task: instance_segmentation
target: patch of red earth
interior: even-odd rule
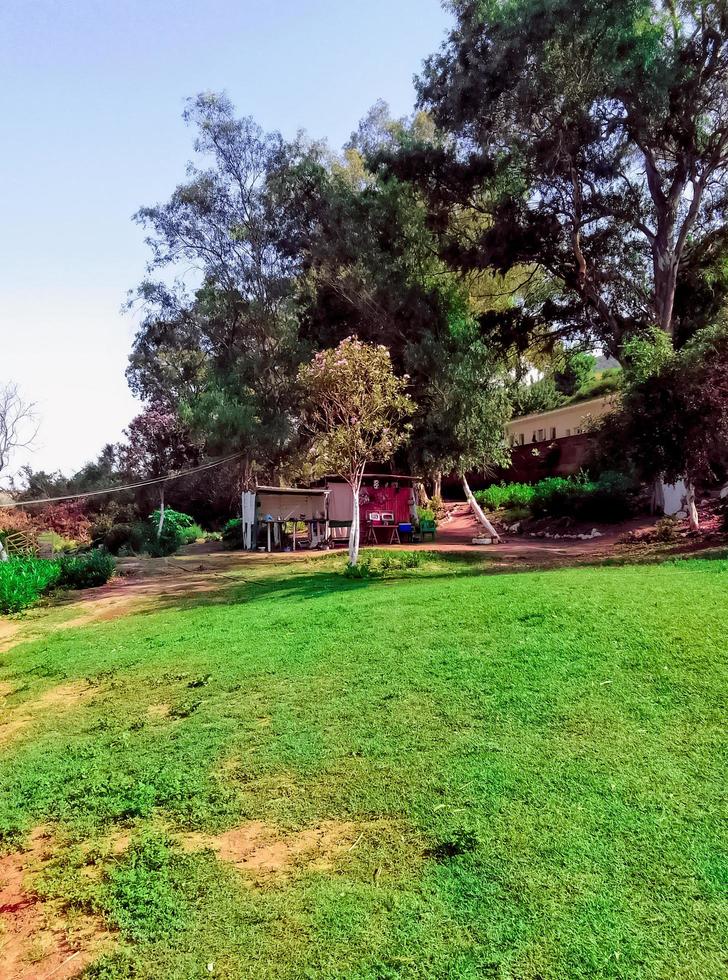
[[[99,920],[87,915],[71,914],[58,902],[44,900],[35,895],[31,878],[53,858],[53,839],[47,830],[39,827],[32,835],[25,850],[0,857],[0,980],[67,980],[76,976],[108,947],[111,937]]]
[[[253,821],[216,836],[195,833],[183,835],[179,838],[180,845],[188,852],[211,850],[219,859],[256,878],[284,874],[300,863],[317,870],[329,870],[338,855],[352,849],[365,832],[357,823],[328,820],[315,827],[288,834],[281,834],[277,828],[260,821]]]

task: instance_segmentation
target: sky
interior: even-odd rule
[[[0,11],[0,117],[2,132],[0,159],[0,383],[17,382],[26,400],[35,402],[40,425],[33,452],[19,451],[10,465],[70,473],[95,456],[105,443],[116,441],[139,407],[127,389],[124,373],[137,322],[121,310],[127,294],[143,277],[148,256],[143,230],[130,219],[140,206],[165,201],[184,176],[186,162],[192,157],[192,133],[180,119],[185,99],[203,90],[226,91],[241,115],[253,115],[264,128],[292,136],[301,128],[339,148],[374,101],[383,97],[397,116],[410,112],[414,102],[413,78],[425,56],[439,48],[450,19],[436,0],[35,0],[1,0]]]

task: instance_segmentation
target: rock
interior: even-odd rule
[[[511,526],[510,531],[513,533],[519,533],[521,528],[521,522],[516,522]]]
[[[728,484],[721,489],[720,494],[720,499],[724,499],[728,498]]]
[[[590,536],[592,539],[602,537],[603,535],[598,529],[594,528],[593,528]]]
[[[682,509],[671,515],[678,519],[684,519],[688,517],[687,513],[688,512],[683,509]]]
[[[474,545],[492,545],[492,537],[475,537],[471,540]]]

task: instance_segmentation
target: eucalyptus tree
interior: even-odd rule
[[[140,302],[145,313],[133,346],[128,373],[131,388],[142,397],[165,399],[204,435],[210,448],[246,452],[245,479],[253,479],[258,468],[269,473],[287,452],[293,437],[297,389],[293,380],[302,356],[291,287],[297,262],[279,247],[279,230],[269,191],[270,174],[280,169],[286,152],[295,152],[278,134],[267,134],[250,118],[237,118],[229,101],[223,95],[203,94],[189,101],[184,118],[197,132],[194,148],[200,165],[189,164],[186,179],[165,203],[140,209],[135,219],[150,232],[147,239],[152,255],[147,279],[140,285],[130,305]],[[182,273],[170,283],[171,273]]]
[[[484,318],[501,339],[524,346],[546,322],[554,338],[591,337],[619,358],[626,338],[657,328],[680,346],[699,327],[681,293],[683,282],[698,279],[725,249],[727,233],[724,222],[728,182],[728,10],[726,3],[688,0],[494,0],[454,0],[456,22],[440,52],[428,60],[419,83],[419,101],[447,138],[441,145],[423,144],[389,156],[389,171],[416,181],[428,196],[432,225],[440,230],[440,249],[454,268],[508,271],[520,266],[535,270],[551,288],[495,318]],[[463,212],[483,218],[468,237],[461,235]],[[727,281],[719,283],[724,298]]]

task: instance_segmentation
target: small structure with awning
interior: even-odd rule
[[[328,513],[329,489],[305,489],[261,486],[254,491],[242,493],[242,524],[244,548],[252,551],[261,547],[268,551],[290,547],[295,551],[297,542],[297,527],[301,524],[306,525],[305,545],[311,549],[325,545],[329,536]]]

